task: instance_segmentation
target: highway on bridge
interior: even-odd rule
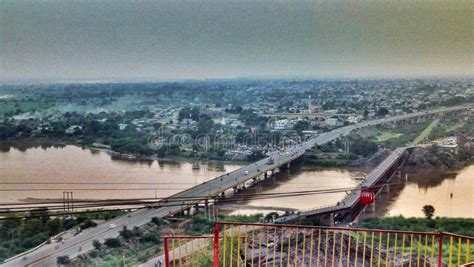
[[[163,218],[178,213],[184,208],[192,206],[201,202],[203,197],[210,198],[217,196],[224,191],[266,172],[284,165],[302,156],[306,150],[311,148],[316,145],[321,145],[336,139],[341,136],[349,134],[353,130],[369,126],[399,121],[426,115],[455,111],[473,108],[473,104],[458,106],[402,115],[367,121],[356,124],[343,127],[327,132],[322,133],[316,137],[304,142],[296,144],[290,148],[283,152],[276,152],[270,155],[274,160],[273,164],[267,164],[270,158],[266,158],[221,176],[215,178],[202,184],[195,186],[169,197],[168,200],[174,198],[183,199],[180,206],[176,205],[172,205],[149,209],[143,209],[132,212],[127,215],[114,219],[98,226],[84,231],[80,234],[64,241],[64,243],[56,243],[44,245],[29,253],[25,256],[15,257],[6,261],[2,266],[52,266],[56,264],[56,259],[58,256],[67,255],[72,258],[93,248],[92,244],[92,240],[96,240],[103,241],[108,238],[117,237],[123,226],[130,228],[148,223],[152,217],[156,217]],[[116,226],[111,228],[110,224],[114,224]],[[200,198],[195,200],[191,198]]]

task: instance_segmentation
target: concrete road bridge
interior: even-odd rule
[[[69,239],[60,244],[54,243],[40,247],[19,257],[14,257],[5,261],[1,266],[52,266],[56,264],[56,257],[67,254],[71,259],[92,249],[92,240],[103,241],[108,238],[116,237],[123,226],[130,228],[148,223],[152,217],[162,218],[190,211],[193,207],[197,208],[200,203],[206,204],[210,201],[214,201],[223,196],[226,190],[237,190],[245,186],[247,182],[260,177],[265,177],[277,169],[290,167],[292,163],[300,159],[307,150],[317,145],[325,144],[360,128],[384,124],[413,123],[436,116],[466,112],[471,112],[474,107],[474,104],[463,105],[436,109],[420,112],[372,120],[335,129],[331,131],[322,133],[306,141],[296,144],[283,152],[276,152],[261,160],[178,193],[158,202],[152,207],[148,209],[141,209],[86,230],[80,234]],[[347,206],[355,203],[356,196],[349,195],[345,202]],[[306,211],[310,217],[310,211]],[[115,227],[110,227],[111,223]]]

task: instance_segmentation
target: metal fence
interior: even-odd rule
[[[421,232],[399,231],[333,227],[317,227],[296,225],[250,224],[219,222],[215,224],[214,237],[171,237],[165,238],[165,254],[170,254],[165,266],[212,266],[216,267],[223,266],[251,267],[270,266],[315,266],[319,267],[348,266],[405,266],[409,267],[422,266],[458,266],[474,261],[474,237],[470,237],[441,232]]]
[[[206,262],[212,266],[212,256],[213,236],[168,236],[164,238],[165,266],[170,267],[196,266],[196,263],[206,266]]]

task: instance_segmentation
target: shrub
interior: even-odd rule
[[[90,219],[87,219],[81,223],[80,227],[82,230],[93,227],[97,226],[97,223],[96,223]]]
[[[106,239],[104,243],[107,247],[112,248],[116,248],[121,246],[121,243],[119,239],[115,238],[110,238]]]
[[[93,258],[95,258],[99,256],[99,251],[95,250],[91,250],[93,251],[89,252],[89,256]]]
[[[93,246],[96,250],[100,250],[102,245],[100,242],[101,241],[95,240],[92,241]]]
[[[65,255],[57,257],[57,264],[60,265],[66,265],[70,264],[71,260],[70,262],[69,256]]]
[[[128,227],[124,226],[123,227],[123,228],[120,232],[120,236],[121,236],[125,239],[129,239],[133,237],[133,232],[130,230],[126,228]]]

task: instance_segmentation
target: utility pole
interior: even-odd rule
[[[74,211],[73,198],[73,192],[71,192],[63,191],[63,208],[64,212]]]
[[[65,193],[67,193],[63,191],[63,212],[66,212],[66,202]]]
[[[71,201],[70,199],[71,203],[71,211],[74,212],[74,202],[73,204],[74,199],[73,196],[73,192],[70,192],[71,196]]]

